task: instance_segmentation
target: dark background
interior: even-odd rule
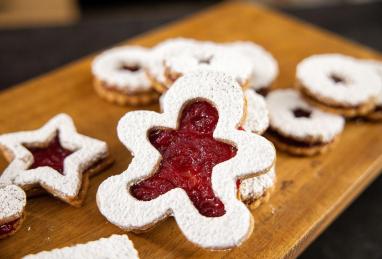
[[[105,5],[105,1],[90,1],[80,0],[81,20],[73,25],[66,26],[17,29],[0,29],[0,90],[51,70],[83,56],[107,47],[133,36],[166,23],[183,17],[213,4],[218,1],[144,1],[144,4],[127,4],[123,1],[115,1],[113,5]],[[382,258],[382,177],[381,176],[302,254],[300,258]],[[376,49],[382,52],[382,2],[355,4],[341,4],[316,8],[278,8],[279,10],[337,33],[358,42]]]

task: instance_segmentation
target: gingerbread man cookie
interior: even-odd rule
[[[25,216],[24,210],[26,205],[26,195],[24,191],[19,187],[15,185],[0,185],[0,239],[7,237],[14,234],[21,226],[24,220]]]
[[[100,211],[109,221],[125,230],[143,231],[169,216],[173,216],[181,230],[188,240],[202,247],[212,249],[227,249],[240,245],[252,233],[253,221],[251,213],[237,197],[237,180],[256,176],[269,171],[274,164],[275,152],[273,145],[261,136],[238,129],[244,112],[244,95],[242,89],[233,78],[221,72],[204,70],[192,72],[177,80],[165,95],[163,102],[163,113],[148,111],[136,111],[127,113],[118,123],[118,135],[123,144],[131,151],[134,157],[127,170],[119,175],[110,177],[101,184],[97,193],[97,203]]]
[[[322,153],[335,143],[343,130],[345,121],[341,116],[321,111],[308,103],[301,97],[300,93],[292,89],[285,89],[283,90],[276,90],[269,93],[266,98],[267,105],[269,110],[270,122],[270,128],[268,132],[267,137],[280,149],[296,155],[313,155]]]
[[[130,240],[127,235],[113,235],[107,238],[102,238],[98,240],[89,242],[85,244],[80,244],[69,247],[60,248],[49,251],[45,251],[23,257],[23,259],[74,259],[105,259],[109,258],[112,259],[116,258],[133,259],[138,259],[138,253],[133,244]]]
[[[24,131],[0,135],[0,148],[3,152],[6,158],[10,163],[0,177],[0,184],[14,184],[19,186],[25,190],[28,195],[33,194],[41,187],[54,196],[74,206],[80,206],[83,200],[87,190],[89,176],[98,172],[112,163],[108,156],[108,148],[106,143],[102,141],[79,134],[76,130],[72,119],[67,114],[59,114],[46,123],[42,128],[32,131]]]
[[[380,93],[382,87],[382,83],[376,71],[358,60],[348,56],[337,54],[322,54],[312,56],[305,59],[298,64],[296,71],[297,85],[300,89],[303,95],[309,102],[323,110],[349,117],[361,116],[369,113],[375,108],[377,99]]]
[[[158,99],[158,94],[152,89],[152,85],[145,71],[151,58],[151,54],[150,50],[136,46],[128,46],[124,47],[119,47],[108,50],[100,54],[93,60],[92,67],[92,72],[94,76],[94,86],[97,93],[103,98],[110,102],[122,105],[130,104],[133,105],[137,105],[146,104]]]

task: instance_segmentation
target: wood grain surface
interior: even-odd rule
[[[330,153],[310,158],[297,158],[278,152],[277,166],[278,182],[271,199],[253,212],[256,226],[251,237],[241,246],[229,251],[211,252],[194,246],[184,238],[171,217],[145,234],[129,234],[142,258],[179,258],[183,257],[214,258],[271,258],[296,257],[382,170],[382,124],[349,122],[340,141]],[[123,232],[105,220],[98,211],[95,200],[96,190],[100,183],[110,175],[118,174],[127,168],[131,158],[129,153],[118,140],[116,134],[116,124],[122,115],[135,108],[114,106],[100,99],[93,91],[90,69],[91,57],[87,57],[64,67],[0,93],[0,133],[38,128],[56,113],[65,112],[73,117],[80,132],[107,141],[116,161],[113,167],[93,178],[84,206],[80,208],[74,208],[49,196],[30,199],[27,206],[27,217],[21,230],[13,236],[0,242],[0,258],[18,258],[27,254],[89,241]],[[280,75],[273,86],[277,87],[289,87],[293,85],[296,64],[304,57],[319,53],[338,52],[362,58],[382,58],[378,53],[302,22],[261,7],[242,2],[227,2],[186,19],[135,38],[127,42],[148,46],[170,37],[181,36],[222,42],[238,40],[252,40],[262,45],[274,54],[280,64]],[[5,159],[0,157],[0,171],[6,167]],[[142,109],[159,110],[157,105],[142,107]]]

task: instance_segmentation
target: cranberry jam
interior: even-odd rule
[[[219,118],[217,110],[212,105],[205,101],[195,101],[185,107],[181,115],[178,129],[151,129],[148,133],[148,137],[151,143],[162,155],[162,159],[157,171],[153,176],[134,185],[130,189],[131,194],[137,199],[147,201],[154,199],[163,194],[175,188],[182,188],[187,194],[194,205],[201,214],[208,217],[218,217],[225,214],[224,204],[215,195],[212,189],[211,182],[211,178],[212,170],[214,166],[231,158],[236,155],[236,148],[229,144],[213,139],[213,133]]]

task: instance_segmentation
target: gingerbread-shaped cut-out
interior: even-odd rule
[[[216,109],[206,101],[200,101],[190,104],[183,110],[178,130],[166,129],[154,129],[149,131],[149,139],[151,143],[162,155],[162,160],[158,170],[153,176],[131,187],[132,195],[138,199],[143,200],[152,200],[172,189],[179,187],[185,190],[190,199],[201,214],[208,217],[222,216],[225,212],[224,205],[215,195],[212,189],[211,180],[212,168],[217,164],[225,161],[233,157],[236,153],[235,147],[226,143],[213,139],[213,130],[215,129],[218,119],[218,113]]]
[[[110,177],[101,184],[97,193],[97,203],[101,213],[111,222],[123,229],[141,231],[149,228],[159,221],[169,216],[173,216],[184,235],[192,242],[205,248],[214,249],[228,249],[239,245],[248,238],[252,231],[253,223],[252,215],[243,203],[237,199],[236,180],[257,176],[267,171],[273,166],[275,158],[275,150],[272,144],[261,136],[237,129],[244,115],[244,94],[238,83],[230,76],[220,72],[205,70],[199,70],[186,75],[177,80],[163,98],[163,114],[150,111],[135,111],[127,113],[120,121],[117,129],[120,140],[132,153],[134,157],[127,170],[119,175]],[[224,145],[230,149],[229,154],[223,159],[217,159],[218,163],[212,167],[211,185],[214,196],[219,199],[224,206],[224,214],[211,217],[202,215],[187,193],[184,188],[174,188],[165,192],[153,199],[146,201],[135,198],[132,193],[133,186],[138,186],[156,175],[166,159],[162,156],[165,151],[157,151],[168,145],[156,148],[152,143],[156,141],[168,141],[166,133],[162,139],[155,140],[155,133],[170,131],[174,132],[186,127],[189,132],[194,130],[194,126],[198,128],[197,132],[210,133],[212,128],[214,144]],[[187,111],[195,105],[210,106],[217,110],[218,118],[216,125],[206,116],[197,116],[189,123],[183,124],[184,118],[188,115]],[[184,159],[174,152],[174,159]],[[203,150],[189,150],[197,153]]]
[[[65,114],[59,114],[53,118],[41,128],[33,131],[24,131],[0,135],[0,147],[10,164],[0,176],[0,184],[14,184],[19,186],[25,190],[28,194],[41,187],[51,194],[72,205],[77,206],[81,205],[88,183],[88,176],[99,171],[112,162],[108,158],[108,148],[106,143],[102,141],[82,135],[78,133],[71,118]]]

